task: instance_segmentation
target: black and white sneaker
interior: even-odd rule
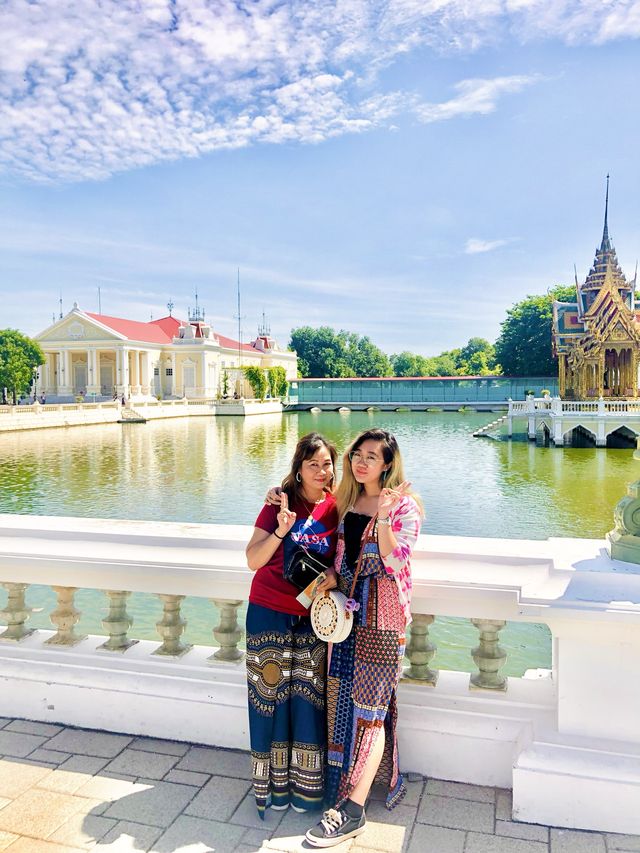
[[[366,825],[366,819],[364,811],[359,818],[352,818],[343,810],[329,809],[324,814],[318,825],[308,831],[305,837],[307,842],[313,846],[324,848],[336,845],[347,839],[354,837],[364,832]]]

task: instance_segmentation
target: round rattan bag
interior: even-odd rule
[[[319,639],[328,642],[337,643],[341,642],[349,636],[354,620],[353,614],[346,609],[347,599],[345,595],[335,590],[331,590],[323,594],[317,595],[313,601],[310,612],[310,619],[313,630]]]

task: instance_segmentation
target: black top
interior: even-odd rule
[[[367,526],[371,520],[371,516],[356,512],[349,510],[344,517],[344,531],[345,555],[347,566],[351,574],[354,574],[360,552],[362,536]]]

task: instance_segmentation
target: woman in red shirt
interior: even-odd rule
[[[265,808],[286,809],[290,804],[298,811],[321,808],[324,797],[324,770],[326,743],[325,685],[326,667],[326,645],[316,637],[310,625],[308,609],[297,600],[299,590],[285,578],[285,570],[295,550],[302,548],[312,552],[331,565],[335,550],[338,515],[333,493],[337,455],[334,446],[316,432],[299,439],[291,464],[291,470],[282,482],[282,501],[280,506],[264,505],[256,521],[254,532],[246,550],[248,567],[255,572],[250,591],[246,626],[249,715],[253,786],[259,814],[264,817]]]

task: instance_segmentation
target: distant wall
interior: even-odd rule
[[[510,398],[514,400],[524,400],[526,390],[532,390],[537,397],[541,396],[541,391],[546,388],[552,396],[558,395],[558,377],[489,377],[474,377],[377,378],[369,379],[299,379],[291,382],[289,396],[292,403],[306,404],[321,403],[402,403],[459,402],[504,402]]]

